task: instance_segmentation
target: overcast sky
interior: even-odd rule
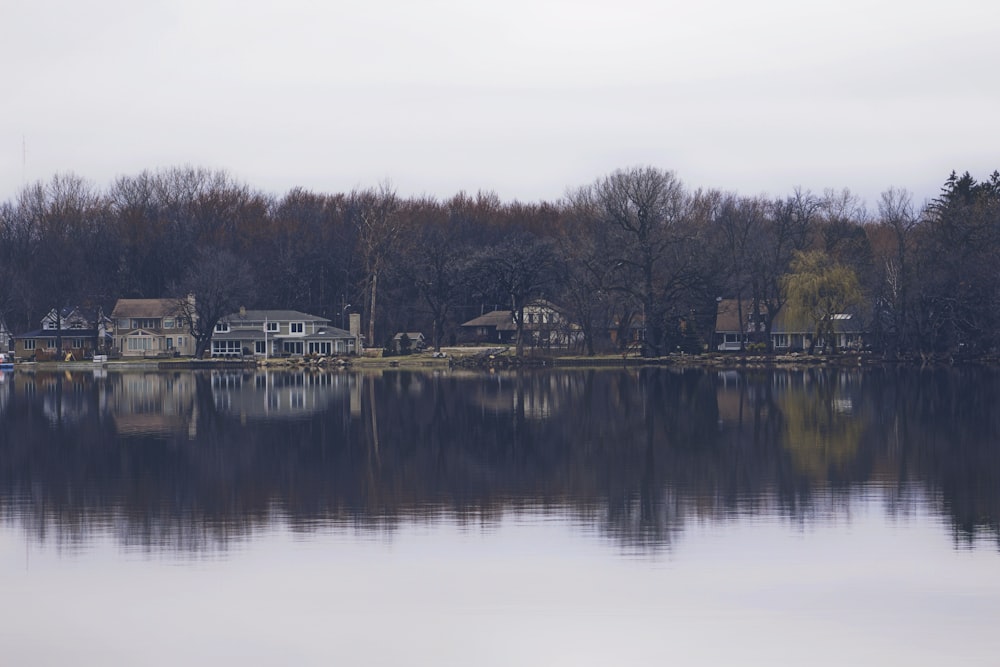
[[[846,187],[873,203],[888,186],[907,187],[919,202],[936,194],[951,169],[983,178],[1000,166],[1000,4],[992,0],[841,0],[833,3],[804,0],[505,0],[357,0],[353,2],[292,0],[6,0],[0,8],[0,64],[4,75],[0,127],[0,199],[9,199],[25,184],[73,171],[103,189],[117,176],[182,165],[223,169],[254,187],[279,196],[296,185],[319,192],[340,192],[390,181],[402,195],[449,197],[459,191],[495,190],[502,200],[553,200],[622,166],[649,165],[674,170],[687,186],[784,196],[797,186],[817,191]]]

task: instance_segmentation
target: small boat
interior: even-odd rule
[[[5,353],[0,353],[0,371],[14,371],[14,365],[12,357]]]

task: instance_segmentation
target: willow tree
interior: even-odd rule
[[[850,311],[862,301],[862,294],[857,276],[852,268],[836,263],[823,251],[796,252],[791,265],[791,271],[782,280],[786,299],[787,317],[791,322],[800,324],[809,323],[813,326],[815,333],[813,344],[821,337],[826,341],[832,351],[836,350],[834,323],[837,315]]]

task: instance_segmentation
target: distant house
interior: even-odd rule
[[[111,317],[114,326],[113,341],[114,350],[122,357],[191,356],[195,354],[195,340],[191,335],[185,306],[175,298],[159,299],[118,299]]]
[[[525,306],[523,328],[526,345],[540,347],[567,347],[575,343],[582,337],[579,327],[569,322],[561,308],[545,300],[536,300]],[[494,310],[461,324],[462,337],[465,342],[488,344],[515,344],[516,328],[513,310]]]
[[[0,352],[6,352],[10,350],[13,339],[10,331],[3,320],[0,320]]]
[[[15,357],[42,360],[61,359],[70,359],[77,360],[91,357],[94,353],[104,353],[111,345],[111,320],[105,316],[100,308],[89,310],[78,307],[66,307],[59,309],[51,309],[41,320],[41,328],[15,336]]]
[[[391,350],[396,354],[400,354],[404,352],[416,352],[423,351],[427,346],[426,339],[422,333],[418,332],[398,332],[392,339],[390,345]],[[407,343],[405,351],[403,347],[404,336]]]
[[[715,331],[718,351],[738,351],[753,342],[765,342],[767,313],[761,307],[757,313],[750,302],[724,298],[718,302]],[[823,347],[828,343],[821,338],[814,341],[815,329],[810,325],[792,323],[784,311],[780,311],[771,325],[771,346],[776,352],[809,350],[812,346]],[[860,348],[864,343],[867,332],[853,312],[833,315],[833,323],[836,340],[832,342],[839,349]]]
[[[222,318],[213,331],[211,346],[212,357],[229,357],[251,355],[263,357],[317,355],[329,356],[358,354],[360,347],[360,335],[330,325],[330,319],[292,310],[242,310]]]

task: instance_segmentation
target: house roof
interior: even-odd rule
[[[336,327],[324,327],[317,332],[305,335],[292,335],[271,333],[265,334],[262,329],[252,328],[238,328],[225,332],[217,332],[212,334],[212,339],[220,341],[233,340],[239,341],[276,340],[304,340],[308,341],[342,339],[354,339],[354,335],[347,331]]]
[[[418,340],[425,338],[421,332],[405,332],[408,339],[413,340]],[[404,334],[404,332],[400,332],[394,335],[393,340],[397,340],[401,339]]]
[[[262,310],[246,310],[242,312],[231,313],[222,319],[228,322],[235,323],[241,320],[254,322],[259,321],[289,321],[330,322],[329,318],[309,314],[294,310],[270,309]]]
[[[75,316],[84,320],[88,323],[94,323],[104,316],[100,307],[64,306],[58,309],[52,308],[42,319],[43,321],[50,318],[54,319],[58,316],[60,320],[68,320]]]
[[[720,333],[740,333],[739,314],[739,301],[735,299],[724,299],[718,302],[715,332]],[[787,316],[787,312],[783,309],[775,316],[771,329],[771,333],[811,333],[814,327],[810,324],[792,323]],[[840,332],[859,333],[863,330],[858,317],[850,313],[834,314],[833,321],[834,330]],[[744,322],[743,331],[748,332],[748,316],[753,308],[752,303],[744,301],[742,305],[742,313]],[[761,314],[766,316],[766,311],[760,307]]]
[[[112,318],[156,318],[166,316],[175,316],[183,314],[183,309],[178,298],[166,298],[162,299],[118,299],[112,314]]]
[[[739,319],[739,301],[735,299],[724,299],[718,302],[715,328],[717,332],[740,332]],[[745,321],[751,305],[747,303],[743,303],[743,316]]]
[[[356,336],[348,331],[335,327],[326,327],[314,333],[308,334],[305,337],[306,340],[339,339],[352,339]],[[283,337],[289,339],[295,337]]]
[[[464,323],[460,326],[471,328],[493,328],[499,331],[516,331],[516,326],[513,315],[513,311],[508,309],[491,311]],[[562,315],[564,309],[544,299],[535,299],[524,305],[526,310],[545,310]],[[525,329],[537,328],[537,324],[525,322]]]
[[[516,328],[513,321],[512,312],[509,310],[494,310],[466,322],[461,325],[462,327],[477,328],[485,327],[500,330],[513,330]]]
[[[564,313],[564,309],[561,307],[545,299],[535,299],[525,305],[526,308],[534,308],[547,309],[562,314]]]
[[[37,329],[17,335],[16,339],[45,338],[54,338],[58,337],[67,338],[93,338],[97,335],[97,331],[93,328],[89,329],[63,329],[59,330],[53,329]],[[110,335],[106,333],[105,337],[110,339]]]

